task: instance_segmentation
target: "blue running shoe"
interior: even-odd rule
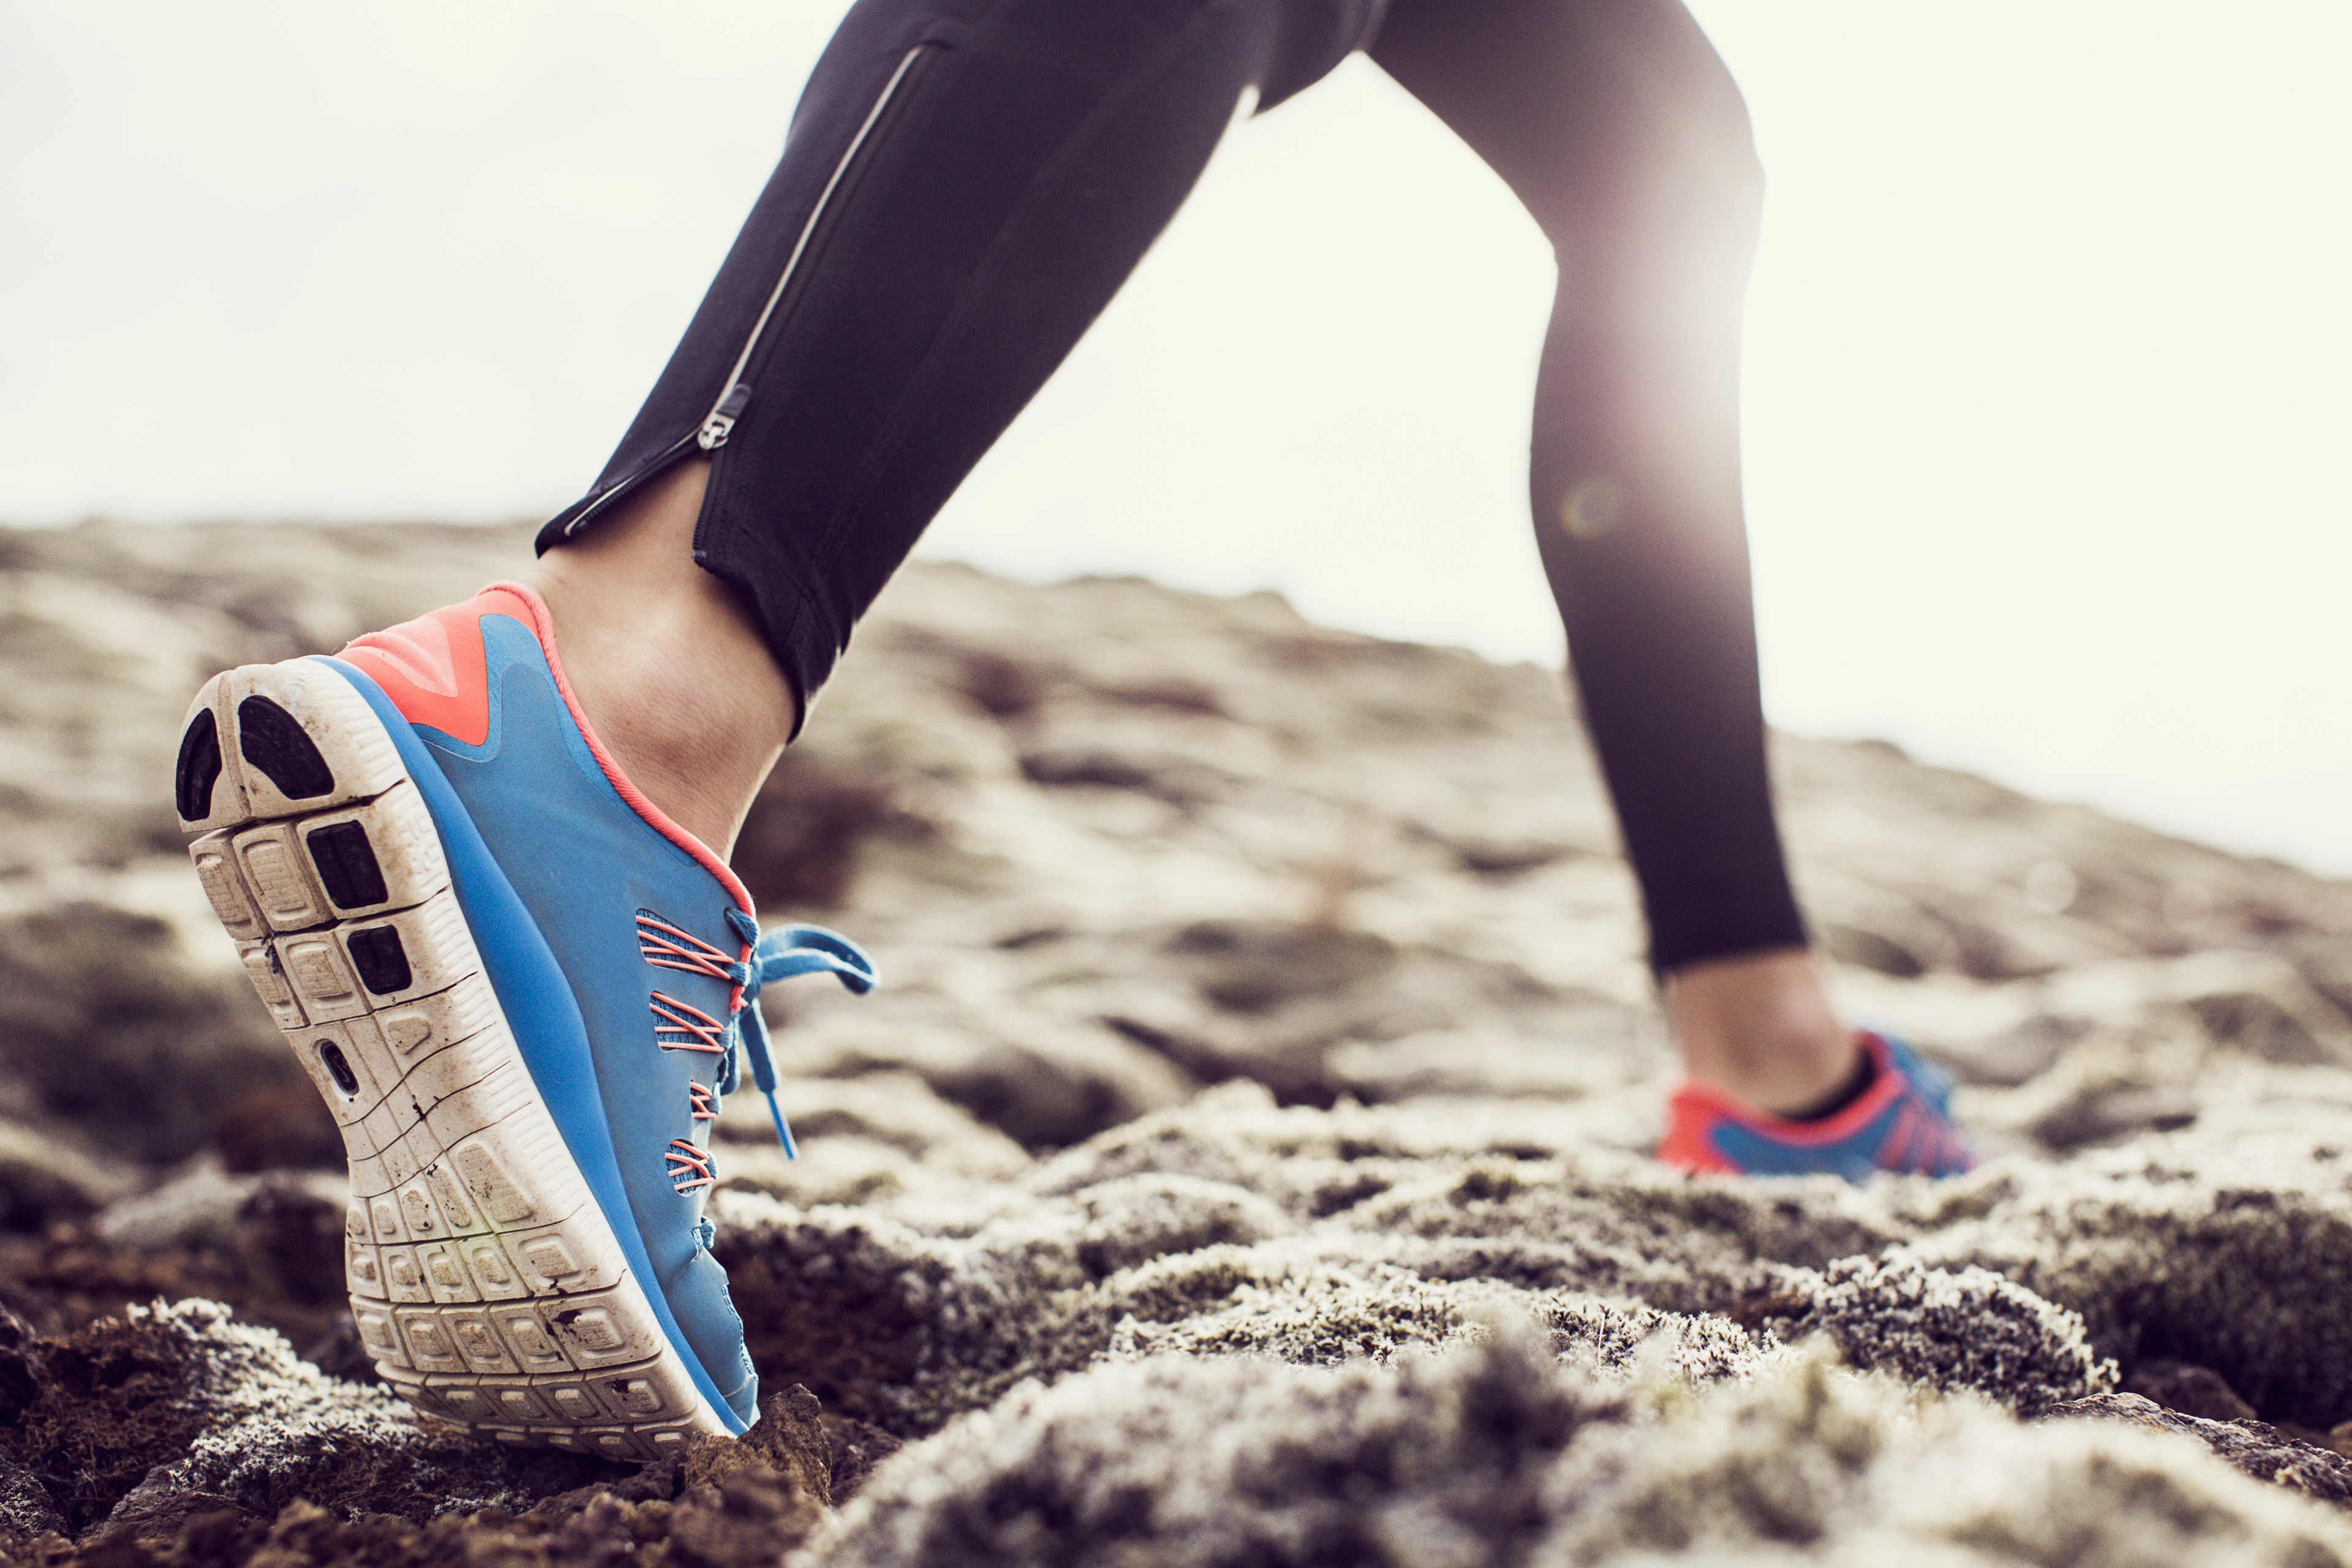
[[[844,937],[807,925],[761,933],[748,893],[720,859],[643,798],[597,742],[565,682],[545,606],[528,588],[500,584],[468,602],[354,642],[339,657],[241,668],[213,679],[191,708],[175,770],[176,804],[204,888],[258,993],[342,1130],[352,1173],[346,1270],[358,1332],[383,1378],[418,1408],[499,1438],[639,1459],[677,1452],[694,1432],[740,1433],[757,1419],[757,1380],[710,1242],[711,1126],[745,1059],[772,1109],[775,1075],[756,999],[765,983],[824,971],[861,993],[875,980],[869,962]]]
[[[1832,1115],[1817,1121],[1791,1121],[1755,1110],[1708,1086],[1685,1082],[1670,1098],[1670,1127],[1656,1153],[1661,1162],[1692,1171],[1757,1174],[1832,1173],[1858,1183],[1878,1171],[1954,1176],[1973,1168],[1975,1159],[1949,1113],[1950,1079],[1901,1041],[1866,1031],[1856,1037],[1875,1068],[1871,1083],[1855,1100]]]

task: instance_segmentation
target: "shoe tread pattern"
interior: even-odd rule
[[[345,1265],[355,1325],[381,1376],[419,1409],[499,1440],[645,1460],[680,1452],[693,1431],[727,1431],[667,1339],[533,1086],[475,951],[424,802],[364,700],[330,671],[299,661],[233,670],[208,685],[192,712],[215,726],[226,788],[215,784],[205,819],[190,850],[205,890],[261,997],[342,1131],[352,1176]],[[255,781],[238,721],[247,712],[272,714],[266,750],[284,777]],[[320,765],[308,773],[279,720],[294,715]],[[333,781],[289,814],[287,790],[317,786],[321,772]]]

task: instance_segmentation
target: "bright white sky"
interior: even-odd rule
[[[1795,731],[1892,736],[1922,753],[2219,841],[2352,874],[2352,751],[2345,610],[2352,584],[2352,8],[2339,0],[2262,0],[2224,7],[2157,0],[1701,0],[1696,8],[1747,90],[1773,185],[1749,316],[1747,451],[1769,713]],[[304,1],[8,0],[0,34],[0,518],[277,516],[496,518],[556,510],[600,468],[772,161],[789,105],[840,0],[407,0],[400,6]],[[1074,360],[943,516],[926,550],[1034,576],[1128,570],[1222,591],[1275,585],[1325,620],[1552,661],[1559,640],[1522,516],[1527,398],[1550,279],[1543,246],[1498,184],[1376,69],[1362,62],[1232,137],[1193,202]]]

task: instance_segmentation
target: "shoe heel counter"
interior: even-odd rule
[[[436,729],[471,747],[488,742],[490,716],[481,616],[507,609],[488,590],[469,600],[353,640],[336,656],[369,675],[410,724]]]
[[[1690,1173],[1738,1173],[1739,1168],[1728,1160],[1706,1133],[1712,1120],[1708,1108],[1685,1094],[1677,1094],[1669,1103],[1669,1125],[1654,1155],[1661,1163]]]

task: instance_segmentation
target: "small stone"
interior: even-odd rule
[[[2053,1405],[2042,1413],[2045,1420],[2094,1418],[2122,1421],[2151,1430],[2178,1433],[2197,1438],[2228,1464],[2254,1479],[2277,1484],[2320,1501],[2352,1507],[2352,1461],[2328,1449],[2298,1440],[2258,1419],[2213,1420],[2168,1409],[2139,1394],[2107,1394]]]
[[[2137,1363],[2123,1380],[2119,1391],[2146,1397],[2165,1407],[2187,1415],[2220,1421],[2252,1420],[2258,1413],[2237,1394],[2221,1375],[2208,1368],[2179,1361],[2153,1360]]]

